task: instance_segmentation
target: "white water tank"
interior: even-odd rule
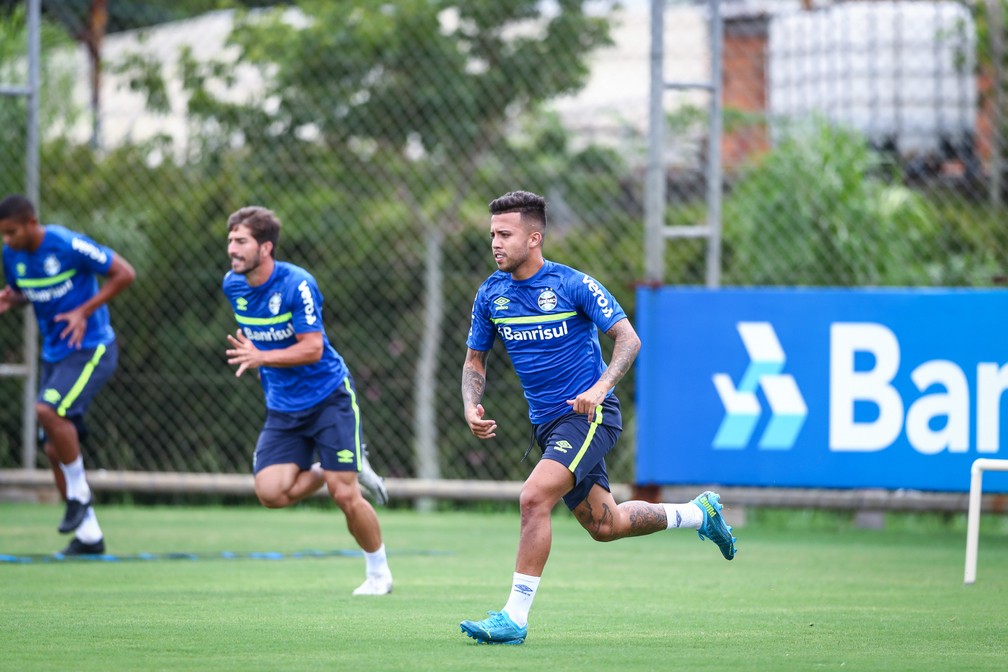
[[[904,157],[927,155],[947,150],[948,146],[971,147],[977,118],[976,51],[975,25],[968,9],[957,2],[850,2],[810,11],[795,11],[770,18],[768,44],[769,113],[775,141],[793,120],[807,119],[812,113],[864,133],[876,146],[892,148]]]

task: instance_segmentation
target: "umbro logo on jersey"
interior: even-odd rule
[[[506,310],[510,301],[507,297],[499,297],[493,301],[494,306],[496,310]]]

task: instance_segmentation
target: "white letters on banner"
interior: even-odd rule
[[[829,447],[832,452],[875,452],[891,446],[905,429],[908,444],[922,454],[936,454],[941,452],[966,453],[970,447],[971,395],[966,374],[956,363],[941,359],[928,360],[917,365],[910,373],[910,378],[921,395],[913,400],[904,400],[892,383],[901,366],[900,344],[895,334],[883,325],[872,323],[833,323],[830,330]],[[1001,398],[1008,384],[1008,367],[981,361],[977,366],[976,405],[977,451],[981,453],[997,453],[999,448]],[[857,404],[873,406],[878,412],[872,420],[859,420],[854,417]],[[863,361],[871,358],[871,366],[858,369],[855,361],[860,352]]]

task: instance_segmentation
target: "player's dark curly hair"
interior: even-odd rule
[[[545,198],[534,193],[520,190],[509,192],[491,201],[489,205],[489,210],[492,215],[514,212],[519,212],[523,223],[536,225],[545,231],[547,221],[546,204]]]
[[[279,239],[281,224],[280,220],[274,212],[264,207],[258,206],[248,206],[240,209],[230,215],[228,219],[228,232],[232,231],[237,227],[243,225],[247,227],[255,240],[261,245],[266,242],[272,242],[271,256],[275,258],[275,254]]]
[[[35,216],[35,209],[33,203],[27,197],[20,195],[9,195],[0,202],[0,220],[14,219],[19,222],[25,222]]]

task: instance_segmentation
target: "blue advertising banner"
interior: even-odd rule
[[[968,492],[970,466],[977,457],[1008,459],[1008,432],[1002,419],[1008,374],[1008,291],[988,290],[700,289],[644,286],[637,291],[637,329],[643,343],[636,367],[638,436],[636,478],[638,484],[712,483],[747,486],[908,489]],[[1008,492],[1008,473],[987,473],[984,478],[984,491]]]

